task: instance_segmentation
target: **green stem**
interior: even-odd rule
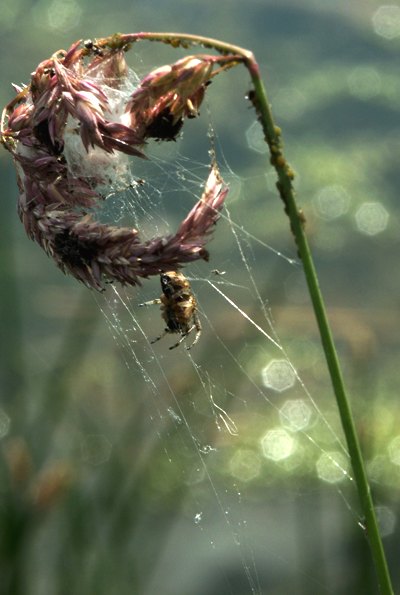
[[[345,389],[342,374],[316,272],[311,253],[304,230],[304,216],[297,206],[292,183],[294,175],[283,155],[280,129],[275,125],[265,89],[259,71],[258,65],[252,52],[231,44],[225,43],[218,40],[200,36],[176,33],[157,33],[147,32],[115,36],[96,41],[100,45],[117,45],[128,44],[141,40],[159,41],[170,44],[174,47],[180,46],[186,48],[192,45],[199,45],[216,50],[223,55],[232,54],[238,61],[242,61],[250,73],[254,89],[249,97],[255,108],[271,153],[271,163],[275,167],[278,177],[277,187],[285,208],[303,266],[333,387],[348,448],[356,485],[365,521],[366,530],[375,566],[382,595],[393,595],[393,590],[378,525],[360,446],[348,398]]]
[[[349,400],[346,393],[342,373],[332,335],[312,256],[304,229],[304,216],[297,206],[292,184],[293,174],[283,155],[279,129],[275,126],[264,86],[259,76],[257,64],[254,64],[250,72],[254,86],[255,96],[254,102],[271,154],[271,161],[277,171],[278,177],[277,186],[291,224],[291,229],[295,239],[303,266],[310,294],[333,387],[348,448],[356,485],[365,521],[366,530],[375,566],[382,595],[393,595],[393,589],[375,512],[369,484]]]

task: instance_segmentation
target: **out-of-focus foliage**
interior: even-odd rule
[[[215,432],[202,384],[191,385],[191,371],[179,355],[168,357],[168,380],[196,437],[217,449],[207,451],[207,471],[214,479],[213,490],[206,488],[198,453],[182,436],[182,420],[157,414],[168,410],[171,394],[149,395],[148,385],[133,364],[128,347],[115,344],[94,295],[57,271],[50,260],[26,238],[15,212],[16,189],[13,169],[4,150],[0,154],[2,181],[0,252],[1,293],[0,414],[1,479],[0,512],[0,594],[152,594],[311,593],[320,587],[338,593],[376,593],[366,546],[357,526],[357,506],[349,489],[350,513],[330,485],[341,481],[331,460],[337,457],[324,423],[311,412],[309,402],[291,391],[290,379],[277,372],[271,347],[259,333],[247,331],[205,286],[198,287],[202,307],[237,360],[229,370],[216,337],[204,331],[195,360],[212,376],[220,374],[219,395],[240,429],[234,448],[226,446],[224,435]],[[398,492],[400,488],[399,323],[399,275],[396,264],[399,246],[400,76],[398,70],[400,19],[396,6],[385,12],[378,2],[349,3],[302,0],[232,2],[158,2],[45,0],[5,0],[0,10],[1,77],[0,100],[3,105],[14,95],[10,83],[25,83],[38,62],[77,39],[100,36],[123,30],[177,30],[217,37],[254,50],[262,68],[273,110],[282,129],[287,156],[296,171],[296,185],[342,359],[372,483],[378,501],[390,564],[399,547]],[[210,111],[232,187],[231,217],[269,245],[294,257],[295,251],[272,175],[252,129],[255,117],[244,97],[249,88],[248,75],[235,69],[210,85]],[[275,255],[267,260],[256,246],[252,266],[289,356],[325,417],[339,435],[340,429],[300,268],[287,266]],[[215,555],[212,544],[199,545],[192,533],[194,524],[201,531],[203,516],[226,532],[217,500],[229,484],[246,491],[246,501],[231,503],[231,512],[248,521],[253,561],[222,544]],[[179,53],[163,45],[142,43],[131,55],[131,64],[141,76],[151,66],[177,59]],[[212,246],[212,266],[236,271],[227,221],[219,222]],[[208,139],[185,135],[181,152],[204,162]],[[276,392],[275,408],[249,395],[244,376]],[[132,308],[159,293],[157,279],[138,292],[131,290]],[[156,308],[151,322],[147,312],[139,315],[149,337],[156,336],[162,323]],[[260,323],[259,305],[238,292],[238,302]],[[252,591],[244,569],[252,564],[258,569],[261,589]],[[249,276],[238,257],[235,283],[249,286]],[[308,439],[299,432],[299,424],[308,424]],[[201,277],[210,271],[200,268],[193,272]],[[313,440],[322,447],[316,457]]]

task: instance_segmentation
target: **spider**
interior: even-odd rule
[[[183,125],[183,119],[179,118],[174,124],[174,118],[168,109],[163,109],[146,129],[147,135],[148,136],[157,140],[176,141],[176,138],[180,131]]]
[[[194,330],[196,330],[196,335],[194,341],[187,349],[191,349],[197,342],[200,336],[202,328],[197,313],[197,302],[192,292],[191,287],[189,282],[181,272],[173,271],[169,271],[160,273],[162,292],[161,297],[141,304],[139,306],[145,306],[161,304],[161,310],[162,316],[167,325],[163,333],[152,341],[151,344],[155,343],[169,333],[179,333],[181,337],[178,342],[168,348],[173,349],[179,346],[186,337]]]

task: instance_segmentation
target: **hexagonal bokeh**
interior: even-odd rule
[[[283,359],[272,359],[262,370],[262,381],[265,386],[278,392],[282,392],[288,389],[294,385],[296,380],[296,375],[294,369],[288,361]]]
[[[268,146],[265,140],[263,131],[261,126],[259,122],[255,121],[250,125],[245,134],[247,142],[249,148],[259,153],[266,153],[268,150]]]
[[[394,511],[390,508],[384,505],[380,505],[375,507],[376,514],[380,533],[382,537],[388,536],[393,533],[396,525],[397,520],[397,516]]]
[[[323,219],[330,220],[338,218],[347,212],[350,204],[350,196],[345,188],[340,185],[329,185],[331,186],[326,186],[320,189],[313,201],[316,213]]]
[[[382,5],[377,9],[372,18],[372,22],[375,33],[389,40],[393,39],[400,36],[400,7],[397,5],[391,4],[393,5]]]
[[[303,430],[309,426],[312,418],[312,410],[308,403],[302,399],[298,399],[294,400],[287,400],[280,409],[279,413],[281,422],[284,427],[290,431],[295,432]]]
[[[316,466],[317,473],[320,479],[329,483],[338,483],[342,481],[348,476],[349,466],[349,461],[342,452],[334,451],[332,452],[324,452],[317,461]]]
[[[296,448],[296,443],[295,438],[284,429],[282,428],[270,429],[262,438],[261,441],[262,452],[265,457],[274,461],[280,461],[287,458],[295,452]]]
[[[278,90],[273,99],[274,112],[279,119],[290,121],[301,117],[304,113],[308,103],[307,99],[301,91],[296,87],[285,87]]]
[[[392,439],[388,446],[388,449],[389,457],[392,463],[396,465],[400,466],[400,434]]]
[[[82,459],[87,463],[94,465],[98,465],[103,463],[110,459],[112,449],[112,445],[106,436],[99,434],[88,434],[81,440],[81,449]]]
[[[48,5],[47,12],[47,23],[50,28],[57,31],[62,31],[64,32],[72,29],[79,24],[82,14],[82,9],[79,2],[72,0],[54,0]],[[43,7],[41,13],[43,20]]]
[[[238,449],[231,459],[229,465],[231,474],[242,481],[247,482],[259,475],[261,470],[261,460],[257,453],[250,449]]]
[[[382,455],[377,455],[365,463],[369,480],[374,482],[381,483],[385,480],[386,469],[388,468],[388,461],[386,456]]]
[[[373,236],[385,230],[387,226],[389,218],[389,214],[383,205],[378,202],[365,202],[360,206],[355,215],[357,229],[362,233]]]
[[[351,71],[347,78],[348,87],[351,95],[363,100],[368,100],[374,97],[380,93],[382,86],[381,77],[377,69],[371,66],[358,66]]]

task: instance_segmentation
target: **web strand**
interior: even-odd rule
[[[345,493],[346,480],[351,486],[352,478],[347,466],[348,454],[342,440],[312,394],[283,346],[271,313],[272,307],[261,295],[253,262],[246,253],[247,243],[258,248],[267,256],[292,267],[297,267],[297,262],[260,240],[251,231],[235,221],[231,209],[227,207],[218,224],[228,226],[239,256],[229,255],[222,266],[227,269],[226,274],[209,279],[197,265],[185,271],[199,300],[200,317],[207,323],[198,344],[189,353],[183,345],[169,353],[165,338],[153,347],[149,342],[154,338],[147,326],[155,319],[154,328],[162,329],[163,322],[157,307],[141,312],[145,318],[140,323],[136,311],[137,304],[158,295],[146,295],[149,290],[144,286],[140,296],[113,286],[109,288],[113,298],[105,306],[100,306],[115,340],[122,349],[127,367],[144,379],[151,398],[148,406],[166,431],[157,434],[168,461],[182,466],[182,477],[188,473],[182,461],[178,461],[167,445],[172,429],[179,434],[182,453],[187,457],[194,455],[208,498],[213,500],[230,542],[237,548],[241,567],[251,595],[262,595],[264,587],[260,574],[259,559],[247,521],[244,503],[250,482],[239,487],[233,477],[221,484],[221,470],[214,461],[228,456],[226,474],[237,452],[255,452],[256,443],[243,419],[249,415],[254,404],[266,420],[277,416],[287,423],[291,421],[282,411],[282,399],[261,384],[242,362],[239,349],[215,327],[215,313],[209,308],[208,297],[215,296],[211,301],[222,317],[231,313],[232,326],[240,322],[244,337],[279,355],[287,364],[305,401],[313,412],[313,417],[327,432],[329,446],[314,436],[312,428],[301,429],[292,435],[294,443],[301,438],[318,457],[324,457],[344,480],[334,486],[346,509],[358,520],[358,516]],[[179,195],[195,200],[207,165],[184,158],[176,151],[176,165],[157,156],[150,183],[139,184],[127,192],[128,200],[127,210],[129,218],[133,213],[138,222],[144,218],[146,225],[167,228],[170,224],[169,209],[180,212]],[[194,525],[208,541],[210,549],[214,550],[219,537],[208,523],[203,497],[193,485],[191,489]],[[230,367],[244,389],[228,390],[213,364],[205,356],[201,346],[211,343],[225,365]],[[183,397],[173,384],[178,360],[180,373],[187,377],[188,391]],[[246,311],[242,304],[242,298],[256,305],[268,329]],[[216,426],[216,434],[204,440],[210,410]],[[131,477],[120,494],[121,504],[129,495]],[[256,467],[262,468],[262,453],[254,457]],[[332,453],[333,449],[341,453],[344,463]],[[318,583],[321,592],[330,592],[326,586]],[[269,544],[271,556],[279,556]],[[137,176],[146,177],[143,169]],[[251,447],[245,446],[250,436]],[[100,305],[103,298],[96,298]],[[154,188],[162,189],[154,194]],[[227,395],[230,407],[226,407]]]

